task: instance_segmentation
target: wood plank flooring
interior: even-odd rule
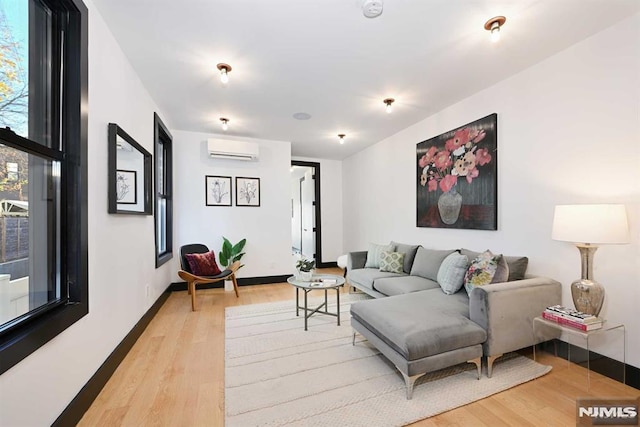
[[[82,426],[224,426],[224,308],[230,306],[294,299],[294,288],[286,284],[240,286],[240,298],[222,289],[198,290],[198,312],[192,312],[187,292],[174,292],[160,310],[79,423]],[[575,402],[577,397],[621,397],[634,398],[640,396],[640,391],[597,374],[591,374],[591,387],[588,392],[586,370],[565,360],[544,353],[538,358],[541,363],[552,365],[554,369],[546,376],[474,403],[419,422],[413,426],[575,426]],[[322,272],[342,274],[336,269],[327,269]]]

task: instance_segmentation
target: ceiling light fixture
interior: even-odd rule
[[[220,118],[221,126],[223,131],[227,131],[229,126],[229,119],[225,118]]]
[[[219,69],[221,74],[220,79],[221,77],[221,81],[223,84],[227,84],[229,80],[228,73],[231,72],[232,68],[230,65],[224,63],[221,63],[217,64],[217,69]]]
[[[344,140],[346,136],[345,134],[338,134],[340,144],[344,144]]]
[[[394,98],[387,98],[383,100],[383,102],[386,106],[386,113],[390,114],[393,110],[392,104],[396,101],[395,100]]]
[[[500,34],[501,26],[506,22],[506,18],[503,16],[496,16],[487,21],[484,25],[484,28],[491,33],[491,41],[495,43],[500,40]]]
[[[362,8],[364,16],[368,18],[375,18],[381,15],[383,11],[383,0],[365,0]]]

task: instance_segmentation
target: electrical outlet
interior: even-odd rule
[[[148,284],[146,284],[146,289],[145,287],[146,293],[146,297],[149,298],[150,296],[150,285]]]

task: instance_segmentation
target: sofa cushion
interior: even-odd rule
[[[508,281],[509,273],[509,267],[505,257],[504,256],[500,256],[495,274],[492,279],[491,283],[500,283]]]
[[[391,245],[382,245],[371,243],[369,243],[365,268],[380,268],[380,256],[382,252],[387,251],[393,251],[395,248]]]
[[[404,273],[409,274],[411,270],[417,250],[420,245],[410,245],[398,243],[392,241],[390,244],[395,246],[395,251],[400,252],[405,254],[404,263],[403,269]]]
[[[405,254],[398,252],[391,252],[385,251],[381,253],[380,260],[380,271],[386,272],[399,273],[403,273],[403,265]]]
[[[373,289],[385,295],[390,296],[403,294],[437,288],[439,288],[438,283],[428,279],[423,278],[419,276],[404,276],[400,277],[381,278],[377,279],[373,285]]]
[[[443,260],[449,255],[455,251],[453,250],[439,250],[427,249],[423,247],[419,247],[416,253],[410,275],[419,276],[430,280],[437,281],[437,275]]]
[[[355,302],[351,307],[351,313],[354,318],[405,358],[410,361],[466,347],[483,343],[487,338],[486,331],[468,318],[468,297],[462,293],[448,296],[442,293],[440,288],[426,291],[387,298]]]
[[[454,294],[460,290],[464,283],[465,276],[469,266],[469,261],[466,255],[463,255],[457,252],[454,252],[446,257],[443,261],[439,269],[437,276],[437,282],[440,286],[445,294],[450,295]]]
[[[348,279],[350,283],[366,287],[366,288],[373,289],[373,284],[377,279],[389,277],[395,277],[406,276],[403,274],[393,273],[387,272],[383,272],[376,268],[365,268],[361,269],[355,269],[348,272]]]
[[[467,294],[470,295],[474,288],[491,284],[494,276],[498,267],[498,264],[503,255],[494,255],[489,249],[476,257],[471,263],[465,276],[464,285]]]
[[[523,280],[528,266],[528,258],[520,256],[504,256],[509,267],[509,272],[508,281]],[[462,248],[460,252],[465,255],[471,260],[475,259],[475,258],[481,253]]]

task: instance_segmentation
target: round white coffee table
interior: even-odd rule
[[[337,325],[340,326],[340,287],[344,285],[345,280],[342,276],[327,274],[321,275],[313,275],[311,281],[304,281],[296,279],[294,276],[288,278],[287,282],[294,286],[296,290],[296,316],[299,316],[299,311],[304,310],[305,321],[304,322],[304,330],[307,331],[308,319],[313,314],[318,313],[337,317]],[[324,302],[317,307],[312,309],[308,308],[308,293],[314,290],[324,290]],[[330,289],[336,289],[336,294],[337,308],[335,313],[328,312],[328,298],[327,294]],[[304,306],[300,306],[299,297],[299,290],[304,291]]]

